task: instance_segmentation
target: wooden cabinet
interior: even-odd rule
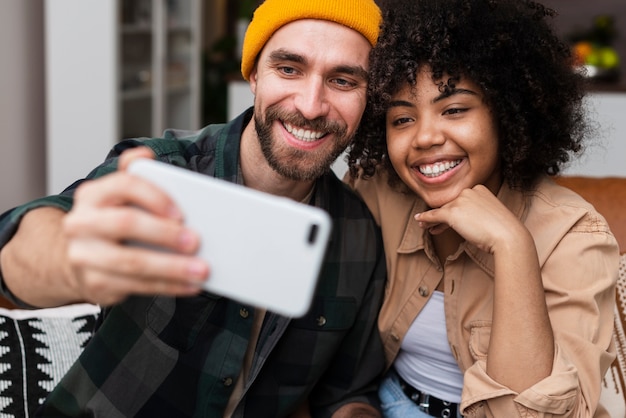
[[[165,128],[196,129],[200,127],[200,94],[202,0],[45,0],[46,46],[46,99],[47,193],[57,193],[101,162],[113,144],[123,138],[139,136],[160,136]]]

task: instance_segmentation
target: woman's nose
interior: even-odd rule
[[[440,145],[445,142],[445,136],[439,128],[435,117],[421,117],[417,120],[416,125],[415,134],[413,138],[413,147],[418,148],[427,149],[433,146]]]

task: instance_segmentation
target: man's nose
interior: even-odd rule
[[[325,83],[322,79],[315,77],[307,79],[300,90],[301,91],[296,92],[295,105],[297,110],[307,119],[312,120],[321,117],[327,116],[330,109],[330,104],[328,100]]]

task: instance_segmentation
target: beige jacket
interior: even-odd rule
[[[389,276],[384,303],[378,320],[389,366],[397,355],[403,337],[443,276],[445,283],[445,312],[448,337],[451,350],[464,374],[464,386],[461,405],[462,413],[467,417],[492,417],[501,418],[524,417],[609,417],[603,408],[598,406],[602,378],[615,356],[612,341],[615,284],[618,276],[619,253],[617,243],[602,216],[578,195],[547,178],[540,182],[535,192],[524,194],[503,186],[497,196],[528,228],[535,240],[556,344],[552,375],[519,394],[486,375],[486,366],[492,316],[493,280],[494,262],[491,255],[465,242],[442,268],[434,255],[430,239],[413,219],[413,215],[426,209],[422,200],[415,196],[394,191],[387,185],[386,178],[378,176],[369,180],[349,181],[364,199],[382,228]]]

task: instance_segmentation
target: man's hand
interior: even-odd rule
[[[67,215],[51,208],[35,209],[26,215],[16,234],[2,251],[2,270],[8,286],[18,298],[36,306],[51,306],[82,301],[104,305],[114,304],[133,294],[160,294],[174,296],[183,296],[198,293],[201,285],[208,275],[208,265],[193,255],[199,247],[199,237],[184,226],[182,216],[170,198],[154,185],[125,171],[131,161],[137,158],[153,158],[152,151],[146,148],[128,150],[121,156],[118,171],[95,180],[85,182],[76,190],[73,209]]]
[[[355,403],[346,404],[336,411],[332,416],[332,418],[381,418],[381,413],[372,406],[368,404],[355,402]]]
[[[74,207],[64,219],[63,228],[68,244],[68,260],[74,271],[79,292],[90,301],[105,305],[115,303],[132,294],[161,294],[175,296],[191,295],[198,292],[208,273],[208,268],[204,262],[193,257],[200,243],[196,234],[184,226],[182,216],[170,198],[158,188],[145,180],[126,173],[126,167],[136,158],[152,158],[152,152],[146,148],[128,150],[120,158],[118,172],[81,185],[76,192]],[[159,250],[154,247],[168,250]]]
[[[355,402],[344,405],[333,414],[331,418],[381,418],[381,415],[375,408],[368,404]],[[300,406],[296,411],[289,416],[289,418],[311,418],[311,416],[308,401]]]

